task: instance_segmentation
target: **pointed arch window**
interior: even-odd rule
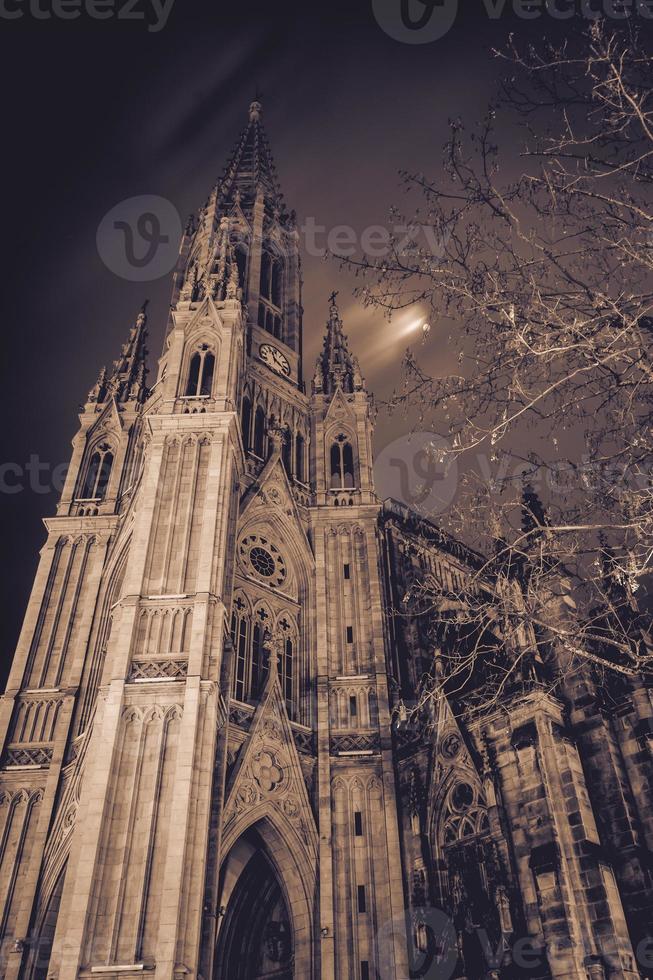
[[[284,468],[289,478],[292,476],[292,469],[293,451],[292,436],[291,432],[287,430],[284,436],[282,451],[282,460]]]
[[[212,393],[214,371],[215,367],[215,355],[207,344],[202,344],[190,359],[188,378],[185,391],[185,397],[210,397]]]
[[[295,478],[300,482],[305,482],[305,467],[304,463],[305,451],[305,441],[303,436],[298,432],[295,437]]]
[[[242,401],[241,412],[241,430],[243,445],[246,452],[250,447],[251,413],[252,407],[250,399],[246,396],[244,396]]]
[[[270,253],[267,251],[263,251],[261,260],[260,283],[260,296],[268,299],[270,298],[271,284],[271,273],[272,259]]]
[[[485,803],[479,786],[469,783],[464,779],[455,782],[446,799],[433,834],[436,854],[444,872],[439,882],[440,898],[460,932],[465,923],[476,927],[482,923],[491,942],[498,942],[504,929],[511,930],[509,901],[505,906],[502,897],[505,893],[496,858],[495,846],[490,836]],[[479,953],[470,942],[464,940],[461,952],[465,976],[474,975]],[[474,933],[466,932],[468,938]]]
[[[235,664],[233,687],[234,696],[237,700],[244,701],[246,690],[246,679],[248,636],[248,616],[234,612],[232,616],[231,629],[231,637],[234,650]],[[241,601],[243,609],[245,604]]]
[[[245,295],[247,282],[246,276],[247,272],[247,252],[244,247],[240,246],[235,249],[235,257],[238,274],[239,285]]]
[[[259,406],[256,410],[255,415],[253,448],[254,452],[259,458],[263,459],[265,454],[265,413],[262,407]]]
[[[90,460],[83,485],[80,499],[87,500],[101,500],[105,497],[113,463],[113,454],[109,445],[103,444],[93,454]]]
[[[250,697],[257,697],[261,692],[264,682],[267,665],[265,659],[263,625],[257,622],[253,627],[251,666],[250,691]]]
[[[278,339],[283,340],[282,312],[283,308],[283,260],[266,249],[262,255],[259,293],[260,299],[258,314],[258,325]]]
[[[330,485],[332,489],[353,488],[355,484],[354,477],[354,459],[352,446],[347,436],[343,434],[339,434],[331,445],[330,454],[330,466],[331,480]]]
[[[269,675],[269,660],[268,647],[272,625],[271,614],[263,605],[256,607],[253,612],[241,596],[235,600],[231,623],[231,637],[234,650],[235,664],[233,684],[233,697],[242,702],[254,701],[260,698]],[[283,616],[278,624],[277,644],[279,681],[290,719],[296,719],[295,674],[294,659],[296,648],[295,632],[289,617]]]
[[[282,303],[281,294],[282,271],[280,261],[276,260],[272,263],[271,276],[271,289],[270,298],[273,304],[278,308],[280,308]]]
[[[293,640],[290,638],[286,638],[284,645],[283,661],[281,666],[282,680],[282,686],[289,716],[292,720],[295,716],[293,677]]]

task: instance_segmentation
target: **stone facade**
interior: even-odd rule
[[[335,978],[480,977],[631,978],[653,976],[653,833],[652,766],[653,706],[646,685],[627,682],[607,704],[590,677],[576,673],[552,694],[533,684],[483,714],[453,701],[425,713],[401,714],[433,663],[433,641],[423,622],[401,614],[402,598],[416,577],[428,570],[448,592],[478,566],[478,556],[396,503],[378,501],[373,485],[373,405],[332,295],[323,347],[308,396],[302,380],[302,306],[298,233],[280,192],[256,101],[230,162],[182,242],[168,329],[154,385],[145,385],[147,313],[141,311],[113,368],[101,373],[83,409],[58,513],[51,519],[0,715],[3,746],[0,774],[0,879],[3,976],[38,980],[153,975],[158,979]]]

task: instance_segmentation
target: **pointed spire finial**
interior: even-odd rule
[[[130,330],[127,342],[122,346],[119,358],[114,361],[111,376],[104,381],[97,390],[98,400],[104,400],[109,397],[115,397],[118,402],[125,402],[131,400],[144,401],[146,394],[146,387],[145,383],[146,369],[147,308],[149,300],[145,299]]]
[[[257,122],[260,118],[262,110],[262,105],[260,100],[258,94],[256,94],[254,100],[250,103],[249,110],[249,118],[250,122]]]
[[[136,320],[136,325],[140,327],[144,326],[147,320],[147,307],[149,303],[149,299],[146,298],[143,303],[140,310]]]
[[[236,143],[233,153],[214,189],[215,200],[210,204],[209,210],[224,213],[233,202],[236,191],[240,192],[245,203],[245,211],[251,208],[256,197],[260,194],[265,200],[271,211],[275,208],[279,210],[281,222],[287,224],[289,220],[276,173],[271,151],[262,120],[262,105],[260,92],[257,88],[254,98],[249,106],[248,121]]]
[[[323,350],[317,362],[313,386],[314,393],[333,394],[339,386],[347,394],[364,388],[364,382],[357,362],[350,352],[337,303],[338,290],[334,290],[329,297],[329,318],[327,322]]]

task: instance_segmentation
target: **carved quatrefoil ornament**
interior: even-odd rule
[[[253,758],[252,773],[254,778],[263,792],[271,792],[275,790],[283,780],[283,770],[278,763],[274,754],[270,751],[266,750],[262,750]]]

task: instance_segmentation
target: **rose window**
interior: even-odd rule
[[[263,548],[259,547],[255,547],[250,551],[249,560],[256,571],[261,575],[265,577],[270,577],[274,574],[275,564],[273,556]]]
[[[286,579],[287,573],[285,562],[276,546],[266,538],[258,535],[249,535],[240,542],[239,555],[242,563],[249,573],[275,587],[280,587]]]

